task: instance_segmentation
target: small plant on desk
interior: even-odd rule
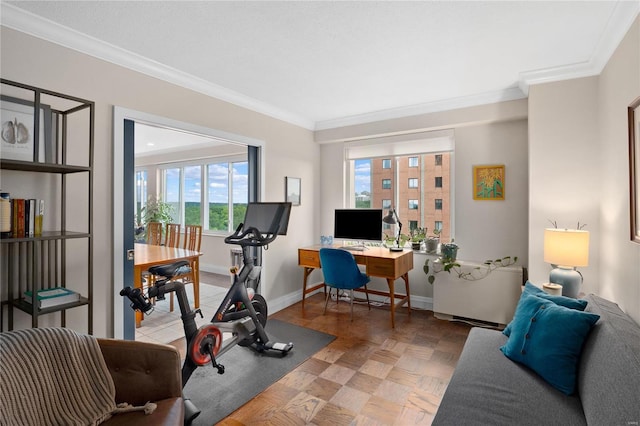
[[[482,266],[478,266],[467,272],[463,272],[460,265],[455,259],[443,257],[434,260],[430,259],[426,259],[423,270],[427,276],[428,283],[433,284],[435,280],[435,274],[445,271],[449,273],[454,272],[458,278],[470,281],[474,281],[482,279],[486,277],[494,270],[499,268],[511,266],[517,262],[518,257],[507,256],[502,258],[494,260],[486,260]]]

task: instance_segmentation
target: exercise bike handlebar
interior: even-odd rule
[[[225,238],[225,243],[243,246],[265,246],[275,240],[278,234],[277,232],[262,234],[256,227],[248,227],[245,231],[241,231],[245,225],[241,223],[236,229],[234,233]]]

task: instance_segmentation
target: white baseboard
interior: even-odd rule
[[[274,313],[286,308],[302,300],[302,289],[301,289],[269,301],[268,302],[269,313]],[[412,308],[427,310],[433,310],[433,299],[427,297],[412,295],[411,300]],[[225,275],[229,275],[229,268],[217,265],[200,263],[200,270],[207,272]],[[389,298],[376,295],[370,295],[370,300],[381,303],[389,303]],[[307,295],[308,297],[323,290],[319,289]]]
[[[269,313],[274,313],[286,308],[302,300],[302,290],[299,290],[278,298],[268,301],[269,309]],[[411,299],[412,309],[433,310],[433,302],[432,298],[420,296],[412,296]],[[389,299],[390,298],[376,295],[370,295],[370,300],[380,303],[389,303]],[[322,289],[319,289],[307,295],[307,297],[322,291]]]

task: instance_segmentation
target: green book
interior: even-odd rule
[[[60,287],[40,290],[37,293],[38,306],[40,309],[45,308],[52,307],[68,303],[74,302],[80,299],[80,294],[68,289]],[[32,304],[33,295],[31,291],[25,291],[24,295],[26,303]]]

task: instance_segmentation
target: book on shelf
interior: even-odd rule
[[[80,294],[68,289],[60,287],[55,287],[57,288],[44,289],[37,291],[38,309],[47,308],[77,301],[80,299]],[[24,296],[26,302],[32,305],[33,295],[32,291],[25,291]]]
[[[10,204],[10,217],[11,232],[2,236],[16,238],[29,238],[42,236],[42,227],[44,212],[44,200],[40,199],[23,199],[15,198],[9,200]]]

